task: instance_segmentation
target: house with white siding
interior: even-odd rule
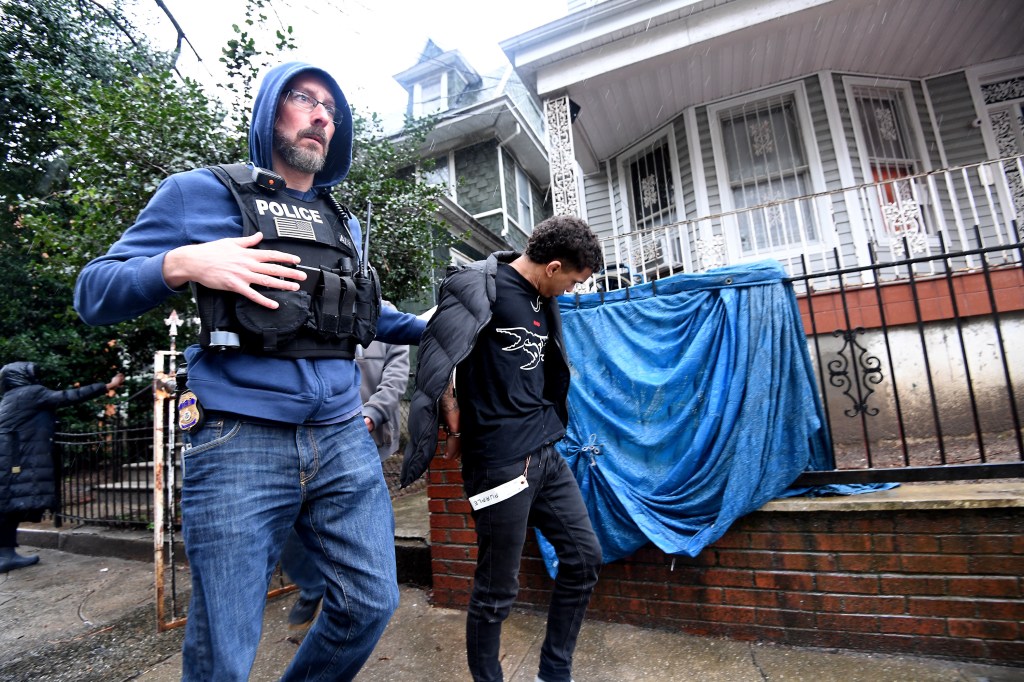
[[[1024,355],[1007,340],[1024,334],[1024,278],[1021,273],[1024,202],[1024,2],[1006,0],[571,0],[567,16],[501,42],[501,47],[544,113],[553,212],[584,216],[603,240],[607,268],[595,278],[591,289],[610,290],[684,273],[766,259],[782,262],[797,293],[836,441],[897,439],[906,457],[908,439],[948,435],[1013,431],[1019,454]]]
[[[1011,0],[702,0],[608,0],[570,3],[569,15],[500,44],[519,74],[545,108],[556,210],[582,214],[607,241],[608,264],[625,266],[637,280],[764,258],[780,259],[793,274],[853,266],[884,258],[936,253],[942,237],[949,251],[1018,241],[1017,220],[1024,206],[1021,183],[1022,107],[1024,100],[1024,4]]]

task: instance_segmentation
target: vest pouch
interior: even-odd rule
[[[265,296],[277,302],[279,306],[276,310],[264,307],[243,297],[238,297],[235,308],[236,317],[243,330],[246,340],[255,339],[254,345],[266,352],[277,350],[294,337],[311,318],[311,296],[303,290],[289,291],[269,289],[260,291]]]
[[[377,324],[381,309],[381,295],[379,279],[374,268],[368,267],[366,277],[359,273],[354,277],[356,287],[355,322],[353,333],[357,342],[364,347],[368,346],[374,339],[376,335]]]
[[[355,306],[356,288],[353,278],[322,269],[316,288],[316,293],[313,299],[313,318],[309,325],[325,339],[336,339],[350,336],[353,328],[352,312]]]

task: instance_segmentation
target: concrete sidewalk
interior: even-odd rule
[[[130,680],[165,682],[180,679],[182,628],[156,633],[152,563],[108,556],[87,556],[67,549],[96,554],[104,549],[145,555],[146,535],[91,529],[52,531],[36,528],[20,536],[23,553],[40,555],[40,564],[0,576],[0,682],[45,679],[49,681]],[[987,666],[932,659],[793,648],[690,636],[679,633],[587,620],[577,647],[574,677],[580,682],[688,681],[928,682],[1024,682],[1024,668]],[[470,680],[464,656],[464,612],[430,607],[427,589],[403,583],[400,607],[357,680],[361,682],[421,682]],[[258,682],[277,680],[298,646],[303,633],[288,629],[286,617],[298,594],[292,593],[270,600],[265,611],[262,640],[250,680]],[[504,627],[502,666],[508,682],[533,682],[544,633],[544,614],[516,609]],[[399,552],[399,561],[422,561],[427,531],[426,498],[424,492],[395,499],[397,545],[407,549]]]
[[[581,682],[687,681],[700,682],[762,682],[766,680],[820,682],[1007,682],[1024,680],[1024,669],[982,666],[932,660],[798,649],[688,636],[675,633],[586,620],[579,639],[573,677]],[[357,682],[471,682],[465,660],[463,611],[429,607],[425,590],[402,585],[400,606],[369,660],[357,677]],[[516,610],[503,627],[502,666],[507,682],[534,682],[544,633],[544,616],[535,612]],[[297,597],[293,593],[269,603],[265,614],[263,637],[250,682],[271,682],[278,680],[302,637],[287,629],[286,613]],[[180,679],[181,657],[177,654],[135,678],[141,682],[174,682]]]

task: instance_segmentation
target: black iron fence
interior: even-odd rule
[[[164,486],[173,492],[175,504],[169,505],[165,500],[164,515],[175,514],[170,520],[171,527],[180,527],[179,505],[181,481],[180,458],[181,431],[164,415],[162,429],[154,431],[152,420],[153,410],[144,405],[134,405],[138,414],[149,414],[148,423],[126,426],[114,426],[91,432],[57,432],[54,441],[54,455],[60,469],[57,488],[59,512],[51,517],[55,526],[86,523],[133,528],[151,528],[154,520],[154,438],[165,438],[162,450]],[[425,478],[406,488],[400,488],[401,452],[383,461],[384,476],[393,498],[422,489],[426,484]],[[402,419],[406,418],[408,411],[407,403],[402,403]],[[174,474],[169,473],[172,454]]]
[[[802,474],[798,484],[962,480],[1024,477],[1024,442],[1021,430],[1024,375],[1024,242],[951,253],[941,244],[937,254],[877,264],[872,253],[871,264],[790,278],[797,288],[807,292],[799,297],[833,446],[834,470]],[[816,293],[818,280],[828,282],[827,291]],[[977,266],[967,269],[954,265],[973,260]]]
[[[146,527],[152,520],[153,479],[152,470],[153,431],[151,425],[130,427],[113,427],[86,433],[56,433],[54,442],[56,459],[61,463],[58,491],[60,512],[53,519],[58,527],[65,522],[79,523],[103,520],[105,524]]]

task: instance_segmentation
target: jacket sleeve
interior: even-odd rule
[[[60,391],[50,390],[46,390],[40,397],[41,406],[49,409],[53,409],[86,401],[102,395],[106,392],[106,383],[100,382],[84,386]]]
[[[426,325],[426,321],[418,318],[410,313],[400,312],[388,306],[382,306],[380,317],[378,321],[376,339],[384,343],[402,345],[418,345]]]
[[[176,292],[165,283],[162,272],[165,253],[188,242],[183,233],[173,221],[172,216],[185,214],[185,204],[181,190],[172,177],[162,183],[136,221],[105,254],[88,263],[79,275],[74,292],[74,307],[84,321],[91,325],[111,324],[136,317],[161,303]]]
[[[198,169],[174,175],[164,180],[132,226],[126,230],[105,254],[94,259],[83,268],[77,279],[74,295],[74,308],[85,323],[92,325],[112,324],[137,317],[185,289],[171,289],[163,278],[164,257],[170,251],[181,246],[241,236],[241,216],[237,205],[229,192],[208,169]]]
[[[390,421],[392,415],[397,413],[399,403],[406,390],[408,383],[410,365],[408,346],[392,344],[387,347],[385,355],[381,379],[374,392],[364,404],[364,414],[372,419],[376,428],[381,426]]]

